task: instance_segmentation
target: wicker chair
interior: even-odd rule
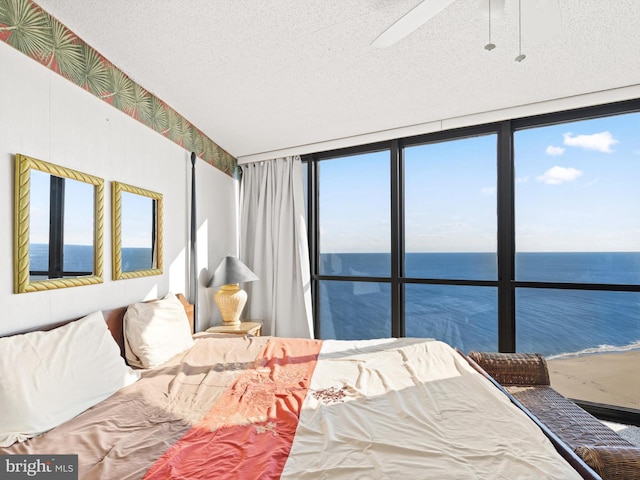
[[[640,447],[636,447],[577,405],[553,389],[550,385],[549,375],[545,359],[540,354],[528,354],[481,352],[470,352],[468,356],[552,432],[575,452],[579,457],[605,480],[640,480]]]

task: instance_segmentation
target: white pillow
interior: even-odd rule
[[[0,339],[0,447],[6,447],[16,442],[20,442],[46,431],[72,418],[105,399],[120,389],[137,381],[141,375],[127,366],[120,354],[120,349],[107,328],[102,312],[95,312],[81,319],[49,331],[32,332]]]
[[[192,347],[194,343],[191,333],[191,328],[183,305],[175,295],[169,294],[163,299],[150,302],[138,303],[129,306],[124,317],[125,354],[129,365],[144,368],[153,368],[165,362],[174,356]]]

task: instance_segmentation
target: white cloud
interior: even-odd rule
[[[571,132],[563,134],[564,142],[563,140],[564,145],[579,147],[588,150],[593,150],[605,153],[612,153],[613,151],[611,148],[612,145],[619,143],[610,132],[605,131],[599,133],[588,135],[578,135],[574,136]]]
[[[483,187],[485,188],[481,188],[481,193],[487,195],[491,195],[496,193],[496,187]]]
[[[545,151],[546,155],[557,156],[564,154],[565,148],[561,147],[557,147],[552,145],[548,145]]]
[[[574,180],[581,176],[583,172],[574,168],[568,167],[570,168],[565,167],[555,166],[546,171],[543,175],[536,177],[538,181],[540,181],[546,184],[560,184]]]

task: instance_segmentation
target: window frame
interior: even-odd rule
[[[401,337],[405,335],[404,285],[409,284],[429,284],[483,286],[496,287],[498,291],[498,351],[503,352],[516,352],[516,291],[520,288],[590,290],[640,292],[640,284],[619,284],[519,281],[515,279],[515,182],[514,133],[522,130],[629,113],[640,113],[640,98],[624,101],[526,117],[402,138],[304,155],[301,160],[307,163],[307,217],[308,221],[314,324],[317,334],[320,315],[319,282],[337,280],[372,282],[387,282],[391,284],[391,337]],[[404,276],[404,164],[403,153],[405,147],[454,140],[485,134],[497,134],[496,168],[497,206],[497,256],[498,280],[451,280],[420,278],[408,278]],[[380,150],[390,150],[391,188],[391,268],[390,277],[368,277],[320,275],[318,269],[320,260],[318,219],[319,215],[319,163],[324,160],[371,152]],[[614,406],[578,401],[580,405],[604,418],[640,424],[640,411]]]
[[[81,277],[93,275],[93,271],[86,271],[64,270],[64,232],[65,206],[66,198],[65,191],[67,178],[54,175],[50,175],[49,215],[50,221],[48,266],[48,270],[29,270],[29,276],[46,276],[48,280],[72,277]]]

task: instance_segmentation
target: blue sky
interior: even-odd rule
[[[514,138],[516,167],[516,247],[518,251],[635,251],[640,250],[640,139],[640,114],[628,114],[517,131]],[[406,251],[411,252],[493,252],[496,248],[496,136],[488,135],[410,148],[406,152],[405,178],[406,194]],[[388,152],[379,152],[340,159],[323,161],[320,165],[320,206],[321,252],[389,252],[390,205]]]
[[[149,197],[135,194],[128,192],[121,192],[122,210],[121,229],[122,247],[127,248],[136,247],[152,248],[152,239],[153,199]]]
[[[640,114],[629,114],[522,131],[516,134],[516,246],[519,251],[640,251],[640,187]]]
[[[65,245],[93,245],[94,211],[94,185],[79,181],[67,179],[65,183]],[[145,196],[122,192],[122,203],[121,234],[123,247],[140,247],[151,248],[152,244],[151,236],[152,224],[152,199]],[[30,243],[48,243],[49,227],[49,187],[50,175],[33,169],[31,173],[30,198]],[[104,220],[110,222],[110,218]]]
[[[65,203],[65,244],[84,245],[93,245],[94,185],[74,180],[67,180],[65,184],[65,195],[67,199]],[[30,180],[30,243],[48,243],[49,227],[49,187],[50,175],[36,170],[32,170]]]

